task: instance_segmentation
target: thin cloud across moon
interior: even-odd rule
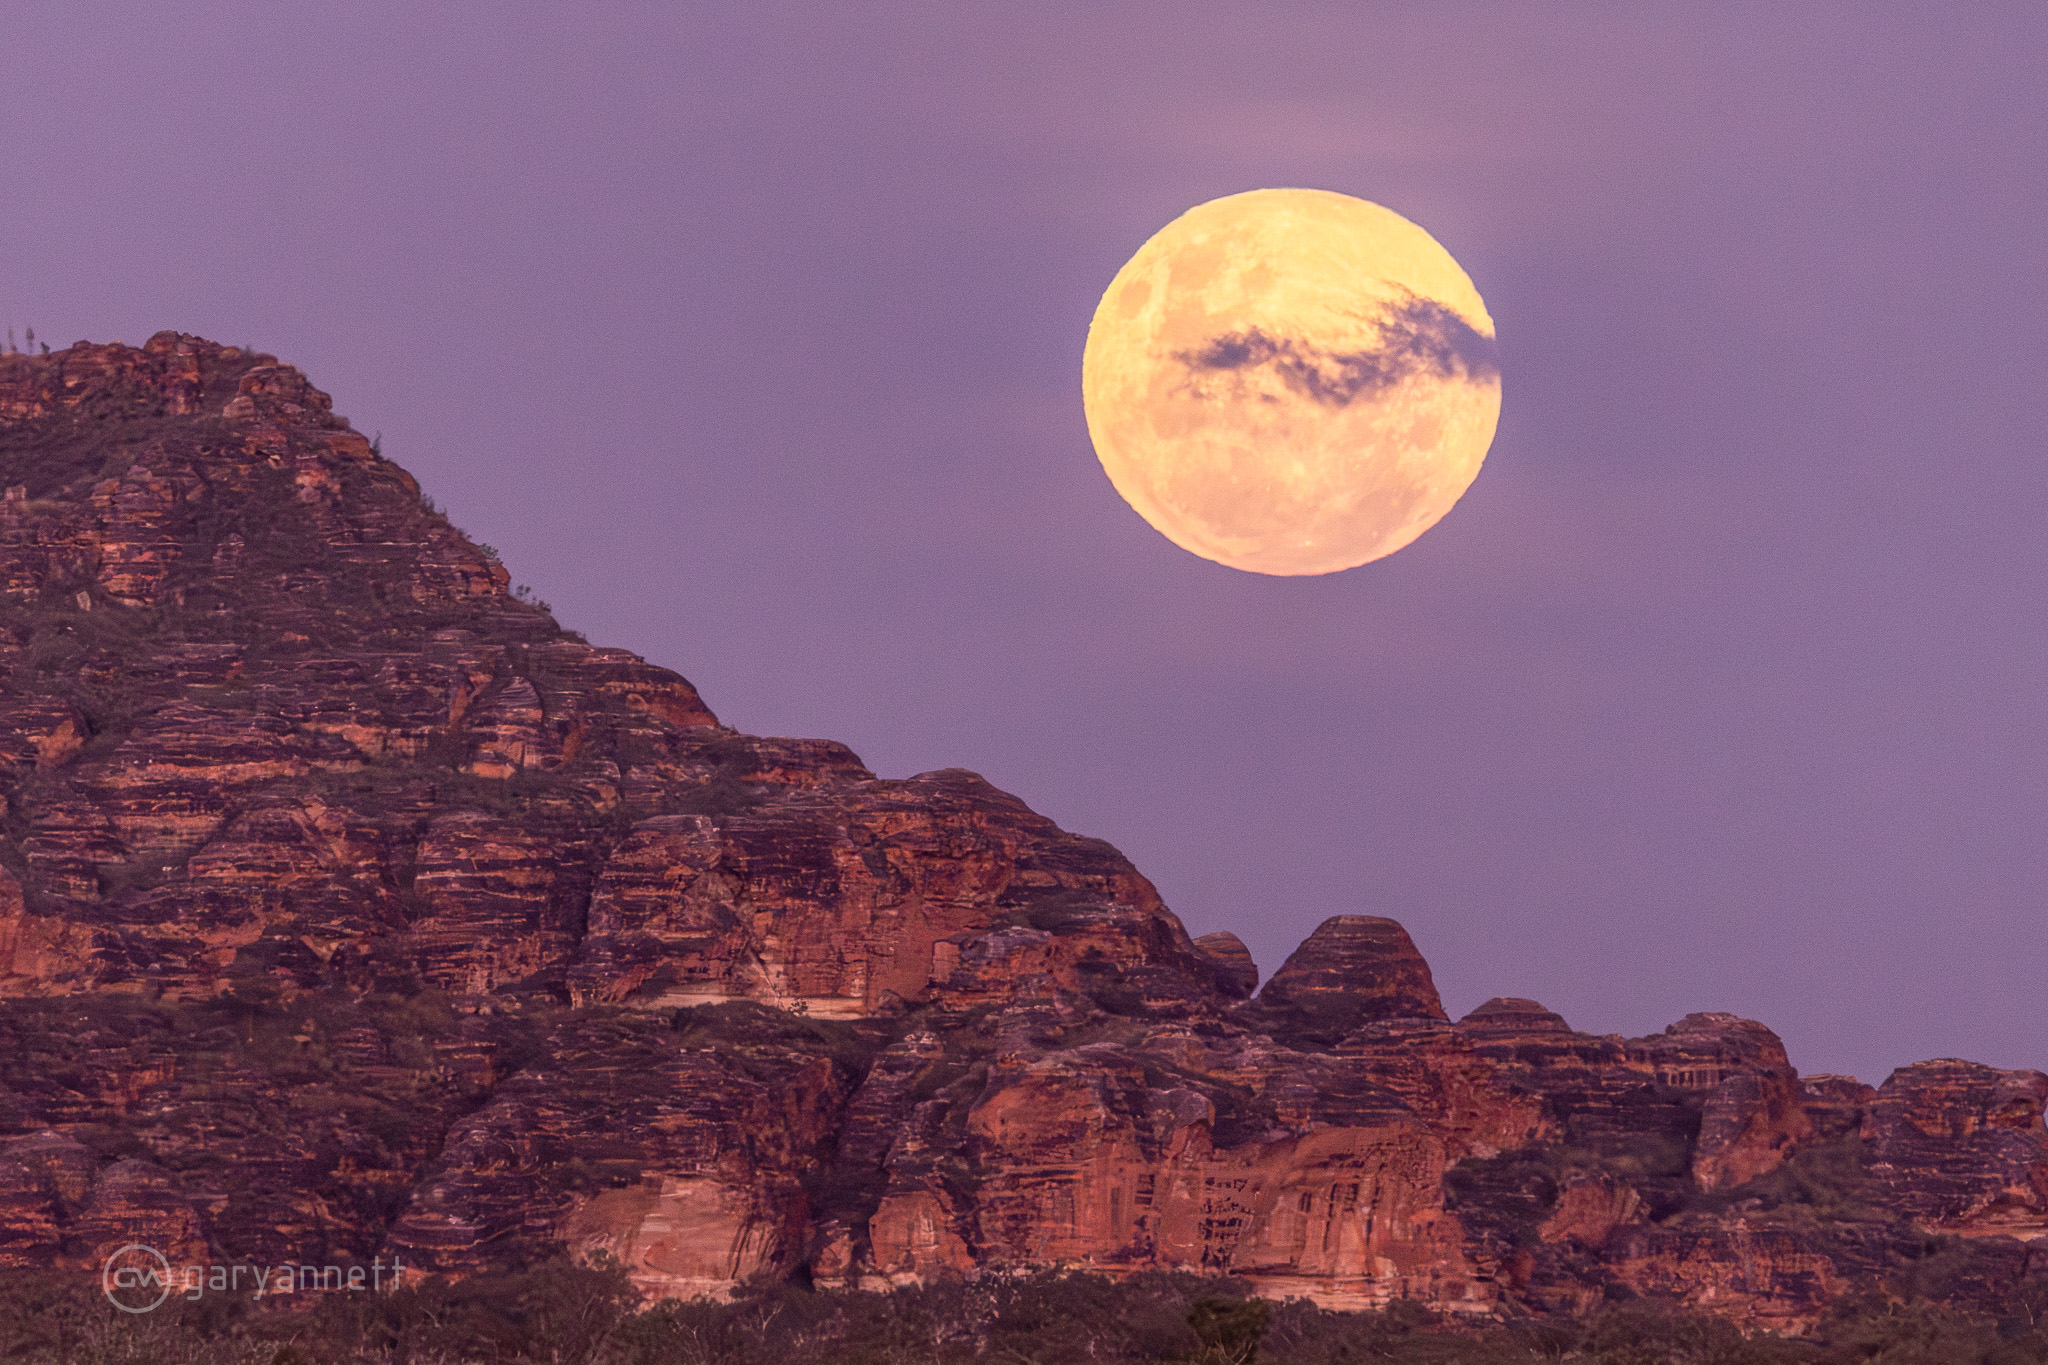
[[[1388,209],[1349,196],[1320,190],[1270,189],[1228,196],[1191,209],[1149,239],[1112,280],[1092,320],[1082,367],[1088,431],[1117,491],[1154,527],[1184,549],[1235,568],[1274,575],[1316,575],[1351,568],[1402,549],[1441,519],[1476,477],[1496,429],[1501,393],[1493,323],[1467,274],[1429,234]]]

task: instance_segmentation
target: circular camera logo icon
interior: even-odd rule
[[[103,1266],[102,1285],[104,1295],[118,1310],[133,1314],[146,1313],[161,1305],[172,1293],[172,1276],[166,1258],[153,1248],[140,1244],[130,1244],[119,1249],[109,1256]]]

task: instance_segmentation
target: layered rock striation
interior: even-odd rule
[[[1969,1293],[2039,1275],[2048,1256],[2048,1078],[1943,1060],[1901,1070],[1876,1092],[1844,1077],[1799,1077],[1768,1028],[1724,1014],[1695,1014],[1648,1038],[1584,1035],[1534,1001],[1501,997],[1453,1022],[1407,932],[1383,917],[1331,918],[1265,983],[1233,934],[1190,938],[1144,877],[1108,844],[1067,833],[969,771],[879,780],[840,744],[734,733],[678,675],[561,629],[289,365],[170,332],[141,347],[80,345],[46,357],[0,356],[0,1264],[89,1267],[128,1241],[215,1262],[390,1263],[459,1274],[606,1251],[651,1295],[717,1293],[764,1276],[866,1286],[1058,1264],[1118,1274],[1161,1267],[1243,1275],[1266,1293],[1362,1307],[1405,1296],[1468,1312],[1575,1312],[1612,1297],[1665,1296],[1781,1327],[1810,1321],[1834,1296],[1889,1287],[1943,1255]]]

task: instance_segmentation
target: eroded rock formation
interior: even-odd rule
[[[840,744],[736,734],[677,675],[559,628],[289,365],[174,334],[0,362],[0,1265],[86,1266],[131,1240],[195,1261],[389,1263],[458,1274],[570,1252],[616,1254],[650,1295],[714,1293],[759,1276],[871,1285],[1032,1265],[1209,1270],[1347,1307],[1407,1296],[1467,1312],[1571,1311],[1627,1295],[1669,1296],[1775,1326],[1808,1322],[1833,1294],[1876,1286],[1943,1237],[1965,1237],[1980,1278],[2036,1274],[2048,1249],[2048,1078],[1943,1060],[1901,1070],[1878,1091],[1843,1077],[1799,1077],[1768,1028],[1723,1014],[1695,1014],[1645,1039],[1584,1035],[1534,1001],[1501,997],[1452,1022],[1406,931],[1384,917],[1331,918],[1265,983],[1233,934],[1190,936],[1128,861],[962,770],[880,781]]]

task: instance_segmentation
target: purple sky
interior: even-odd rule
[[[1411,928],[1455,1016],[1495,993],[1534,996],[1589,1031],[1649,1032],[1694,1009],[1731,1009],[1776,1027],[1802,1069],[1863,1075],[1933,1055],[2048,1066],[2048,711],[2044,711],[2048,389],[2048,12],[2035,5],[1164,5],[96,4],[10,6],[0,44],[0,321],[60,344],[183,328],[296,362],[571,626],[683,671],[732,725],[847,740],[884,776],[964,765],[1133,857],[1193,930],[1235,929],[1268,972],[1328,914],[1386,913]],[[1193,203],[1251,187],[1325,187],[1385,203],[1431,230],[1468,268],[1500,326],[1506,395],[1500,435],[1478,483],[1443,524],[1392,559],[1325,579],[1265,579],[1175,549],[1118,500],[1089,450],[1077,389],[1084,330],[1102,286],[1145,237]]]

